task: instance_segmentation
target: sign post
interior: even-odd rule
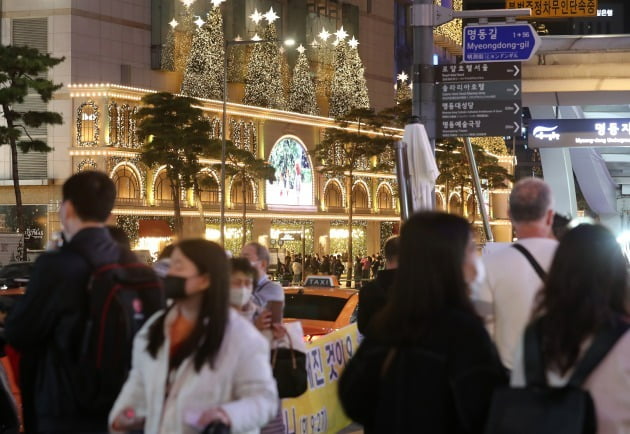
[[[463,53],[463,62],[502,62],[527,61],[531,59],[541,44],[541,40],[534,28],[529,23],[521,23],[509,24],[504,23],[488,25],[469,25],[464,28]]]
[[[513,136],[520,132],[522,112],[521,95],[521,65],[517,62],[509,63],[472,63],[456,65],[444,65],[439,67],[437,71],[439,103],[438,123],[439,137]]]

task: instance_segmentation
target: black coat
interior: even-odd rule
[[[496,351],[480,319],[469,313],[453,310],[449,310],[437,316],[429,335],[415,343],[394,343],[395,339],[384,341],[369,337],[364,340],[342,374],[339,385],[340,400],[348,416],[364,426],[366,434],[385,433],[477,434],[483,432],[493,390],[498,386],[507,384],[507,377]],[[390,364],[385,362],[389,354],[391,358]]]
[[[358,329],[363,335],[368,335],[368,327],[375,314],[381,310],[386,303],[388,290],[392,286],[396,272],[396,270],[385,269],[378,272],[376,279],[365,283],[361,288],[359,293],[358,312]]]
[[[118,261],[121,257],[121,249],[105,228],[86,228],[79,232],[58,251],[45,253],[38,257],[24,295],[16,304],[6,320],[6,340],[21,352],[20,385],[22,390],[25,424],[27,432],[107,432],[107,414],[86,417],[72,387],[76,380],[75,376],[79,343],[85,322],[86,290],[89,277],[97,267]],[[124,255],[133,255],[127,251]]]

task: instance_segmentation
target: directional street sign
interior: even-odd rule
[[[506,9],[526,8],[531,8],[531,14],[528,18],[569,18],[591,16],[597,16],[598,0],[582,0],[578,1],[574,0],[570,1],[546,0],[526,1],[528,0],[506,0],[505,5]]]
[[[509,63],[474,63],[439,66],[436,74],[439,99],[438,114],[438,137],[512,136],[520,133],[522,113],[521,96],[521,65],[517,62]]]
[[[534,28],[529,23],[519,23],[515,24],[471,25],[464,27],[463,56],[463,62],[504,62],[527,61],[533,56],[541,44],[541,40]]]

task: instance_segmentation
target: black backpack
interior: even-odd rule
[[[78,360],[77,397],[78,403],[86,414],[100,415],[109,412],[127,378],[131,365],[133,339],[135,334],[151,316],[165,305],[164,293],[159,280],[152,268],[141,262],[109,264],[101,267],[92,273],[88,286],[87,311]]]
[[[486,428],[486,434],[596,434],[597,424],[594,404],[590,393],[580,387],[591,373],[614,346],[617,341],[628,329],[629,325],[620,319],[615,326],[600,331],[594,338],[593,342],[583,357],[577,364],[566,386],[562,387],[550,387],[547,383],[545,367],[540,344],[540,319],[526,327],[524,342],[524,353],[526,386],[522,388],[502,388],[495,391]]]

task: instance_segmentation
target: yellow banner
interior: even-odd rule
[[[349,425],[351,421],[345,414],[338,399],[337,389],[339,377],[348,360],[356,351],[358,347],[358,330],[355,323],[325,336],[307,345],[307,370],[309,387],[307,392],[297,398],[287,399],[282,399],[283,415],[288,434],[335,433]]]
[[[505,0],[506,9],[530,8],[532,13],[531,18],[555,18],[578,17],[597,16],[598,0]]]

